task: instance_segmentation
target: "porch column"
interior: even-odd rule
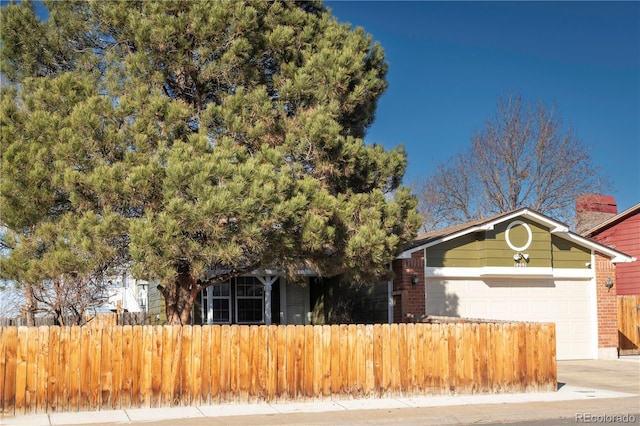
[[[210,286],[206,288],[207,307],[206,318],[206,323],[208,324],[212,324],[213,322],[213,288],[214,287]]]
[[[272,313],[271,304],[272,288],[272,284],[277,280],[278,276],[269,276],[265,277],[257,276],[258,280],[264,285],[265,291],[265,310],[264,314],[265,320],[265,325],[272,325]]]

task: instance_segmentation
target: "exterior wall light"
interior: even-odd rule
[[[411,282],[412,286],[416,286],[418,282],[418,277],[417,275],[413,275],[411,278]]]
[[[614,283],[613,279],[609,277],[609,278],[606,279],[605,283],[605,287],[610,291],[614,284]]]

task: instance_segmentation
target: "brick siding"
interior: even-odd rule
[[[598,348],[618,348],[618,341],[617,310],[616,274],[615,265],[611,263],[609,259],[596,254],[596,288],[598,328]],[[607,278],[614,280],[614,285],[609,291],[605,285]]]
[[[425,314],[426,310],[425,305],[424,255],[424,251],[420,250],[413,253],[410,259],[398,259],[393,262],[393,270],[394,278],[393,282],[394,302],[394,315],[393,322],[411,322],[411,315],[418,317]],[[418,279],[415,285],[411,281],[415,275]]]

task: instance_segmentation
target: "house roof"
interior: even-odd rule
[[[630,208],[610,218],[582,234],[586,237],[591,237],[604,231],[632,216],[636,214],[640,213],[640,202]]]
[[[503,213],[490,217],[464,223],[418,236],[413,242],[409,244],[398,258],[405,258],[410,256],[413,252],[425,249],[465,235],[494,229],[497,224],[520,217],[525,217],[550,229],[551,233],[589,249],[596,251],[609,257],[613,263],[633,262],[636,258],[603,245],[595,241],[570,231],[567,225],[550,218],[541,213],[528,208],[522,208],[509,212]]]

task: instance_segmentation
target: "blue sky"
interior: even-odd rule
[[[456,2],[398,1],[326,1],[339,21],[363,27],[383,46],[389,64],[388,89],[379,102],[375,120],[366,137],[367,142],[381,143],[389,148],[403,143],[407,151],[409,164],[405,179],[406,184],[428,176],[435,166],[469,146],[474,132],[483,128],[487,119],[494,115],[498,98],[507,93],[521,94],[524,99],[556,105],[566,128],[570,128],[590,151],[595,165],[611,178],[614,186],[610,194],[616,198],[620,212],[640,202],[640,2]]]

